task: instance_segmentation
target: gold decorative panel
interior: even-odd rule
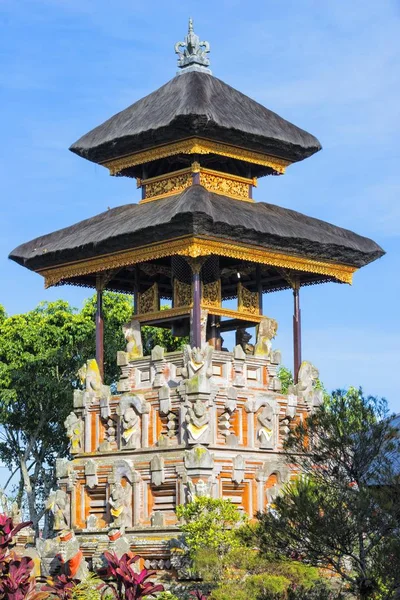
[[[259,310],[259,296],[258,292],[252,292],[245,287],[239,282],[238,285],[238,308],[239,312],[248,313],[258,315],[260,311]]]
[[[209,191],[236,199],[253,202],[250,193],[251,186],[256,186],[257,182],[256,178],[245,178],[222,172],[203,168],[198,162],[193,162],[191,167],[156,177],[143,180],[137,179],[138,187],[145,187],[145,196],[139,203],[143,203],[167,197],[182,192],[193,183],[193,173],[199,173],[199,183]]]
[[[159,310],[159,301],[158,284],[154,283],[149,289],[142,293],[138,294],[138,302],[139,314],[151,313]]]
[[[192,306],[192,287],[190,284],[186,284],[182,282],[177,279],[174,279],[173,293],[174,295],[174,308],[187,307]]]
[[[175,172],[167,175],[144,180],[138,181],[139,185],[145,186],[145,197],[140,203],[180,193],[192,184],[192,173],[191,169],[183,169],[185,170]]]
[[[207,309],[221,306],[221,279],[216,281],[208,284],[202,284],[202,299],[201,301],[202,307]]]
[[[248,201],[252,201],[249,193],[250,185],[255,185],[255,181],[251,179],[240,178],[238,177],[226,175],[220,172],[204,169],[200,169],[200,184],[205,187],[209,191],[215,193],[225,195],[237,199]]]
[[[103,165],[109,169],[111,175],[116,175],[125,169],[138,165],[168,157],[180,154],[215,154],[271,168],[278,174],[283,174],[287,166],[291,165],[290,161],[238,147],[222,143],[200,138],[192,138],[169,144],[162,145],[113,160],[104,162]]]

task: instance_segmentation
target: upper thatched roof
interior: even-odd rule
[[[303,160],[321,149],[319,141],[312,135],[292,124],[245,95],[209,74],[197,72],[187,72],[176,77],[157,90],[114,116],[82,137],[70,147],[71,151],[93,162],[100,163],[154,146],[196,136],[241,147],[286,159],[292,162]]]
[[[32,270],[36,270],[105,254],[189,235],[207,236],[224,241],[238,242],[303,257],[361,267],[382,256],[385,252],[375,242],[350,231],[288,209],[265,203],[243,202],[209,192],[199,184],[186,189],[183,193],[153,202],[126,205],[112,209],[63,229],[40,237],[21,245],[11,252],[10,258]]]

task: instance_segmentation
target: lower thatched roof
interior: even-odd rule
[[[9,258],[32,270],[44,269],[65,263],[168,240],[187,235],[208,236],[218,239],[246,244],[307,258],[344,264],[359,268],[384,255],[383,249],[372,240],[347,230],[289,209],[261,202],[253,203],[240,201],[212,193],[198,184],[186,189],[183,193],[160,200],[141,204],[130,204],[112,209],[68,227],[40,237],[19,246],[12,251]]]

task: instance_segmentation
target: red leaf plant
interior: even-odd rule
[[[30,526],[33,522],[24,522],[14,526],[12,518],[11,518],[4,514],[0,514],[0,548],[5,551],[15,544],[13,539],[18,532],[23,528]]]
[[[33,575],[34,561],[29,557],[20,557],[10,550],[15,544],[14,536],[23,528],[29,526],[32,522],[25,522],[14,526],[12,519],[4,514],[0,514],[0,600],[29,600],[29,598],[38,600],[43,596],[36,594],[35,589],[36,583]]]
[[[79,580],[75,580],[65,574],[61,574],[48,581],[49,582],[40,589],[44,592],[50,593],[57,598],[64,600],[69,600],[71,597],[73,588],[79,583]]]
[[[206,596],[202,594],[202,592],[198,590],[193,590],[195,591],[190,592],[190,594],[188,594],[197,600],[207,600],[207,598]]]
[[[105,552],[104,557],[107,562],[107,567],[99,571],[99,575],[104,580],[113,579],[117,586],[110,588],[117,600],[140,600],[148,596],[154,596],[156,592],[164,591],[164,586],[160,584],[156,585],[147,579],[154,575],[154,572],[143,569],[138,573],[136,573],[133,566],[138,560],[140,556],[135,556],[131,553],[126,553],[120,559],[115,553]]]

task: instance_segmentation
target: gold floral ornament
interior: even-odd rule
[[[213,308],[221,306],[221,280],[217,280],[208,284],[202,284],[202,298],[201,303],[203,308]]]
[[[240,313],[258,314],[260,313],[259,304],[259,296],[258,292],[252,292],[245,287],[239,281],[238,286],[238,309]]]
[[[191,284],[187,284],[182,282],[175,278],[173,287],[174,301],[174,308],[191,307],[192,303],[192,288]]]
[[[159,301],[158,284],[154,283],[149,289],[142,293],[140,293],[138,298],[139,314],[151,313],[159,310]]]

